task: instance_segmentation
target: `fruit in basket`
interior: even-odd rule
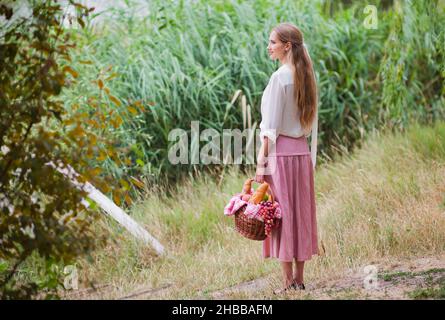
[[[261,220],[264,221],[265,233],[268,237],[272,232],[272,230],[276,228],[280,225],[281,215],[279,204],[275,201],[272,202],[273,199],[267,201],[263,201],[258,205],[260,206],[259,215],[261,216]]]

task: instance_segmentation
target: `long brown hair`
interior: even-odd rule
[[[285,43],[290,42],[291,46],[290,55],[291,53],[291,59],[294,69],[293,75],[294,81],[294,96],[297,107],[300,113],[300,122],[304,132],[308,132],[310,129],[317,112],[317,88],[315,75],[311,59],[304,45],[302,32],[294,25],[290,23],[282,23],[273,28],[281,42]]]

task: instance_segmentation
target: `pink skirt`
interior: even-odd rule
[[[272,194],[280,204],[282,212],[282,220],[279,227],[273,228],[271,234],[263,242],[263,258],[274,257],[281,261],[305,261],[311,259],[312,255],[319,254],[317,235],[316,209],[313,166],[307,141],[305,135],[297,138],[279,135],[276,141],[275,151],[270,153],[269,162],[274,161],[277,169],[271,174],[264,176],[264,180],[269,184]]]

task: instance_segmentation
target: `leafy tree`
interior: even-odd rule
[[[91,112],[76,112],[76,105],[68,113],[59,97],[63,89],[73,83],[79,74],[70,66],[70,52],[76,47],[63,23],[68,17],[58,1],[31,1],[25,3],[30,10],[30,17],[17,17],[13,4],[0,4],[0,17],[3,24],[0,35],[0,280],[0,298],[25,298],[34,297],[43,292],[49,297],[56,293],[63,281],[63,273],[55,271],[57,266],[73,263],[77,257],[87,254],[98,244],[104,243],[104,238],[95,234],[93,224],[99,216],[96,210],[84,205],[83,199],[87,197],[86,191],[77,188],[72,181],[82,184],[88,180],[104,192],[110,192],[114,183],[110,177],[104,176],[98,166],[91,166],[92,162],[97,164],[109,157],[120,163],[122,156],[111,141],[101,137],[100,130],[106,130],[108,122],[120,125],[119,116],[111,112],[104,114],[100,108],[100,97],[90,97]],[[32,257],[37,257],[45,262],[44,273],[49,280],[45,281],[19,276],[18,269]],[[119,185],[113,187],[112,193],[115,200],[125,199],[129,202],[128,191],[131,185],[123,179]],[[84,19],[92,10],[71,0],[70,4],[76,8],[74,19],[77,25],[84,26]],[[63,170],[72,167],[79,175],[69,179],[49,164],[53,164]],[[103,83],[98,80],[99,90]],[[121,105],[116,100],[116,109]]]

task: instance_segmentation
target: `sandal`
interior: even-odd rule
[[[296,288],[294,289],[299,290],[305,290],[305,286],[304,283],[302,283],[298,284],[295,279],[295,277],[293,281],[293,282]]]

